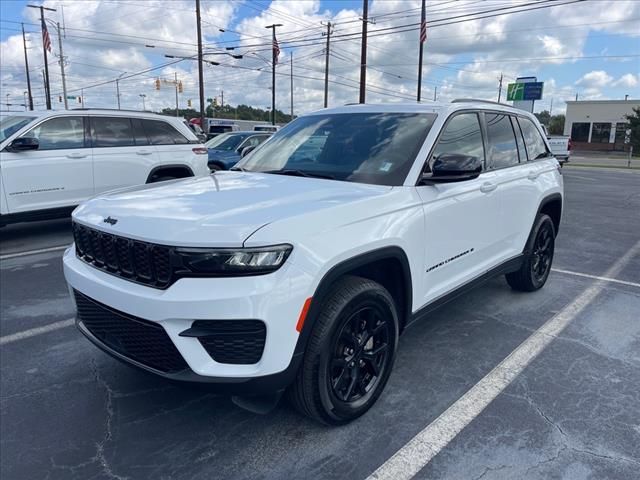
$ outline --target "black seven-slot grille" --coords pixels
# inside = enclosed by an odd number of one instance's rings
[[[171,264],[172,252],[172,247],[148,243],[130,239],[86,227],[74,222],[73,231],[77,255],[81,259],[95,267],[112,274],[139,283],[161,289],[167,288],[173,281],[173,268]]]
[[[219,321],[195,321],[192,326],[192,330],[199,330],[197,338],[208,353],[216,362],[228,364],[255,364],[262,358],[266,336],[266,327],[263,321],[257,320],[221,320]]]
[[[79,322],[97,339],[111,349],[122,355],[146,366],[165,373],[177,373],[189,368],[187,364],[161,325],[122,313],[93,300],[74,290]]]

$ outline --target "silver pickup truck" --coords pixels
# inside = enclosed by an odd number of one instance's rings
[[[549,134],[545,125],[541,125],[548,140],[552,152],[561,164],[568,162],[571,152],[571,140],[569,136],[555,135],[551,135]]]

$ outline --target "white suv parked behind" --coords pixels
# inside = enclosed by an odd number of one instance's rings
[[[65,111],[30,112],[13,113],[0,121],[0,225],[20,221],[54,217],[67,212],[93,195],[118,188],[209,173],[207,165],[207,150],[181,119],[147,113],[116,110],[71,110]]]
[[[64,254],[64,271],[78,308],[77,326],[94,344],[125,362],[171,379],[216,383],[247,395],[287,389],[298,410],[328,425],[346,423],[367,411],[381,394],[394,364],[399,333],[430,310],[493,275],[504,274],[512,289],[530,291],[543,287],[549,274],[562,210],[563,183],[559,167],[534,116],[500,104],[466,101],[449,104],[362,105],[323,110],[293,120],[231,169],[214,175],[94,198],[73,213],[75,244]]]

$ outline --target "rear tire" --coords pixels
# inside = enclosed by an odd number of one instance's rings
[[[393,299],[386,289],[374,281],[354,276],[345,276],[335,284],[325,300],[309,339],[303,362],[288,393],[292,404],[303,414],[327,425],[338,425],[345,424],[361,416],[373,406],[385,387],[395,359],[398,337],[398,317]]]
[[[553,222],[549,216],[545,214],[539,214],[536,219],[525,248],[523,261],[519,270],[505,275],[508,284],[515,290],[520,291],[531,292],[540,289],[546,282],[550,272],[553,259],[555,244],[555,227]]]

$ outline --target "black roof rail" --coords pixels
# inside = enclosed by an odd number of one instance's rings
[[[468,103],[472,102],[481,103],[491,104],[505,106],[514,108],[512,106],[504,103],[487,100],[470,98],[459,98],[451,101],[451,103]]]
[[[130,112],[151,114],[158,115],[157,113],[149,111],[145,111],[129,109],[124,109],[102,108],[94,108],[81,107],[77,108],[73,108],[68,110],[81,111],[96,110],[100,111],[123,112]]]

